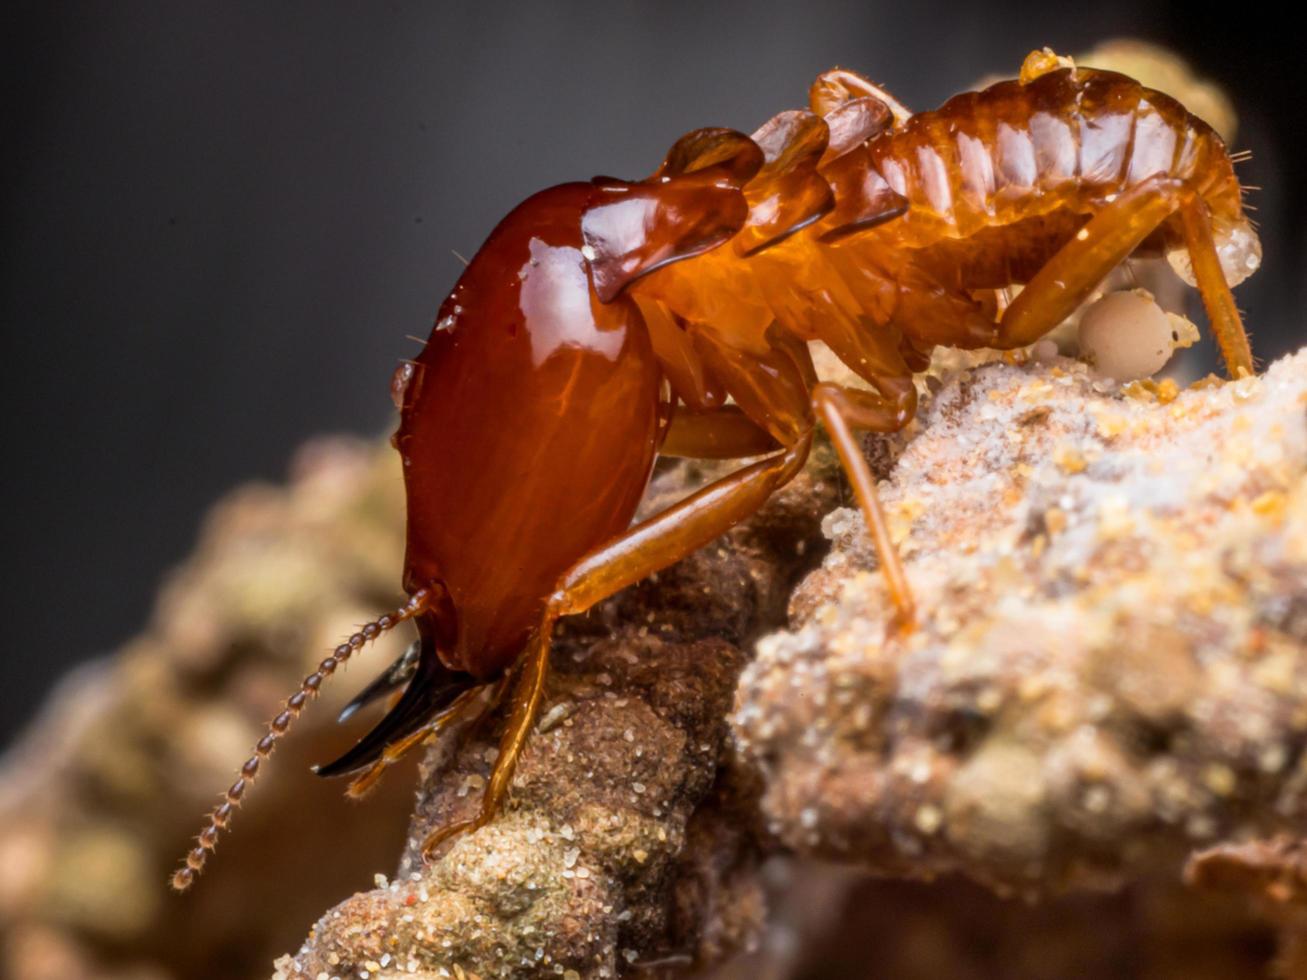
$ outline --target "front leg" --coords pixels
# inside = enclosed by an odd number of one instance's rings
[[[1213,242],[1210,213],[1198,194],[1171,178],[1155,177],[1124,193],[1098,213],[1044,265],[1002,315],[994,346],[1011,349],[1033,343],[1073,313],[1092,293],[1114,268],[1130,256],[1147,236],[1178,213],[1200,294],[1231,378],[1253,373],[1253,365],[1247,337]]]
[[[643,522],[577,562],[560,579],[519,662],[519,674],[510,698],[511,710],[491,775],[476,816],[448,824],[429,835],[422,847],[428,861],[440,844],[454,835],[482,827],[494,818],[506,798],[518,759],[534,726],[544,692],[553,628],[560,616],[582,613],[604,599],[691,554],[757,511],[777,490],[797,474],[808,457],[811,441],[810,433],[793,446],[727,476]]]

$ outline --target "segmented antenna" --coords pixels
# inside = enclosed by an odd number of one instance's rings
[[[420,614],[430,602],[431,594],[428,589],[418,589],[404,606],[365,625],[336,648],[302,683],[299,690],[288,698],[282,711],[270,722],[268,732],[255,746],[254,753],[242,766],[239,777],[226,791],[224,801],[210,813],[208,822],[196,839],[196,846],[186,854],[183,865],[171,877],[171,885],[178,893],[188,890],[204,867],[209,853],[214,850],[221,831],[227,828],[235,811],[240,805],[250,785],[258,775],[263,761],[271,755],[277,743],[287,732],[308,702],[317,695],[324,680],[367,643],[401,623]]]

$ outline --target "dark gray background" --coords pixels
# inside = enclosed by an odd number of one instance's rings
[[[294,446],[319,431],[382,432],[391,424],[387,382],[395,360],[413,349],[405,334],[422,335],[460,268],[450,249],[470,255],[499,217],[531,191],[565,179],[646,174],[680,132],[711,123],[749,130],[777,110],[801,105],[813,74],[836,63],[865,70],[914,107],[929,107],[988,72],[1013,72],[1032,46],[1074,52],[1110,35],[1135,34],[1172,45],[1232,92],[1245,127],[1237,144],[1257,153],[1243,177],[1266,188],[1256,197],[1266,236],[1267,265],[1240,293],[1263,358],[1295,345],[1300,294],[1296,223],[1302,204],[1297,126],[1301,63],[1269,18],[1191,4],[1094,0],[1075,4],[812,2],[463,5],[428,3],[45,3],[9,4],[2,51],[8,101],[1,201],[0,327],[4,332],[4,675],[0,687],[0,740],[28,718],[54,679],[74,662],[110,649],[143,624],[156,583],[187,551],[207,504],[250,477],[279,478]]]

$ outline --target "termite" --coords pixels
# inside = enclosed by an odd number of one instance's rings
[[[1252,357],[1230,289],[1256,268],[1260,254],[1228,152],[1214,131],[1171,98],[1120,74],[1075,67],[1045,51],[1031,54],[1018,77],[914,115],[882,88],[849,70],[826,71],[810,88],[810,109],[781,112],[752,134],[705,128],[682,137],[653,176],[636,182],[605,178],[553,187],[529,198],[497,225],[444,302],[423,352],[397,371],[391,387],[401,417],[393,442],[402,459],[407,499],[406,604],[362,628],[326,658],[284,705],[171,881],[179,891],[191,885],[265,760],[324,681],[374,637],[410,619],[418,630],[414,653],[375,682],[356,703],[407,685],[392,710],[353,749],[317,772],[354,775],[350,792],[361,793],[404,753],[484,703],[488,685],[510,702],[499,751],[477,812],[432,833],[422,848],[428,857],[450,836],[485,825],[501,807],[544,695],[554,625],[700,548],[755,511],[803,467],[820,421],[832,439],[865,518],[902,630],[910,629],[917,613],[855,432],[902,429],[917,409],[914,374],[927,367],[934,346],[1013,349],[1034,343],[1082,304],[1117,265],[1140,251],[1162,251],[1199,291],[1230,376],[1252,373]],[[637,525],[631,523],[658,455],[755,460]],[[807,344],[821,340],[870,388],[851,388],[817,380]],[[997,298],[1013,284],[1025,287],[1009,304]]]

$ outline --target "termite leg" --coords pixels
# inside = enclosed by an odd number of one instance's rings
[[[659,455],[700,459],[735,459],[768,454],[776,451],[781,446],[768,432],[757,425],[738,406],[729,405],[706,412],[678,411],[674,417],[663,445],[659,448]]]
[[[818,325],[818,335],[845,364],[877,389],[874,393],[815,381],[815,375],[810,380],[810,406],[805,407],[809,419],[813,414],[825,425],[855,492],[896,608],[896,626],[909,630],[915,622],[915,606],[899,557],[890,538],[887,523],[876,492],[875,480],[852,428],[891,433],[900,429],[915,415],[917,394],[911,373],[903,357],[899,338],[866,330],[862,325],[849,323],[834,315]]]
[[[1212,234],[1210,211],[1201,198],[1195,195],[1179,209],[1186,246],[1196,282],[1214,334],[1222,353],[1230,378],[1238,379],[1242,374],[1253,374],[1253,360],[1248,340],[1233,295],[1223,272]]]
[[[186,855],[184,865],[175,872],[171,879],[171,886],[178,891],[186,891],[204,868],[209,852],[213,851],[221,831],[227,827],[262,765],[310,700],[316,697],[323,682],[366,644],[397,625],[422,613],[429,605],[433,597],[429,590],[421,589],[414,593],[406,604],[393,612],[365,625],[321,662],[316,670],[305,678],[297,692],[287,699],[284,710],[271,721],[268,732],[256,745],[253,753],[241,769],[240,775],[226,792],[223,802],[212,811],[204,828],[198,836],[196,846]]]
[[[904,629],[910,629],[915,621],[915,604],[899,555],[890,535],[887,520],[876,490],[876,480],[853,432],[854,428],[883,432],[898,431],[910,420],[915,410],[916,389],[910,376],[899,380],[893,398],[822,382],[814,388],[812,398],[814,411],[826,428],[852,485],[885,576],[890,595],[897,608],[897,624]]]
[[[529,642],[512,696],[512,708],[499,748],[499,752],[478,811],[473,818],[445,825],[428,836],[423,845],[423,855],[429,860],[438,846],[454,835],[482,827],[496,815],[507,794],[518,758],[534,723],[542,699],[554,624],[562,616],[584,612],[600,601],[691,554],[758,510],[778,488],[788,482],[802,467],[811,447],[810,433],[789,448],[722,478],[634,527],[605,546],[584,557],[563,575],[549,600],[540,625]]]
[[[998,317],[1001,317],[1012,304],[1013,300],[1013,295],[1011,287],[1004,287],[999,289],[994,290],[994,300]]]
[[[361,798],[373,789],[387,769],[398,762],[413,749],[463,717],[473,703],[484,692],[484,685],[468,689],[461,694],[445,709],[431,721],[417,730],[386,746],[380,757],[349,783],[345,792],[352,798]],[[476,715],[480,716],[487,708],[483,705]]]
[[[1125,192],[1096,215],[1040,269],[1002,315],[993,347],[1014,348],[1034,343],[1074,312],[1113,269],[1132,254],[1144,239],[1176,211],[1182,200],[1181,185],[1171,178],[1154,177]]]
[[[471,819],[449,823],[427,836],[422,847],[423,860],[429,860],[440,843],[453,836],[482,827],[494,818],[507,794],[518,759],[536,720],[547,676],[553,623],[557,616],[547,612],[544,621],[532,636],[520,661],[519,673],[512,695],[512,706],[492,771],[477,814]]]
[[[460,735],[460,739],[465,742],[476,738],[484,728],[490,724],[503,700],[505,694],[511,685],[512,677],[510,672],[490,684],[490,694],[482,707],[474,718],[469,722]]]
[[[425,741],[433,732],[430,727],[425,727],[386,747],[383,756],[350,781],[346,788],[346,795],[353,799],[361,799],[375,788],[387,768],[399,761],[413,748]]]

